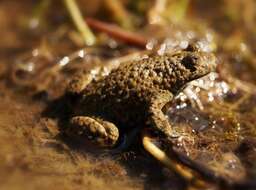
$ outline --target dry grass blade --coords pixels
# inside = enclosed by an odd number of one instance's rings
[[[109,12],[112,16],[115,21],[116,22],[120,25],[125,28],[131,28],[133,27],[133,23],[130,18],[130,16],[128,12],[125,8],[122,2],[123,1],[115,0],[104,0],[104,3],[105,7]]]
[[[179,164],[175,161],[171,159],[161,150],[151,141],[151,139],[145,131],[142,136],[143,145],[146,150],[155,158],[173,171],[174,171],[186,180],[190,182],[194,185],[198,187],[205,187],[206,185],[204,182],[198,179],[197,178],[188,167],[187,169],[186,167]]]
[[[92,45],[94,44],[96,40],[94,35],[93,34],[90,30],[89,28],[84,21],[84,20],[79,9],[75,0],[64,0],[65,6],[66,6],[68,11],[72,18],[72,19],[78,30],[81,34],[83,38],[86,45]]]

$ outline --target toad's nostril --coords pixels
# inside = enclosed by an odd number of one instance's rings
[[[188,69],[192,72],[196,70],[196,67],[195,67],[197,60],[197,58],[195,57],[189,56],[187,56],[183,58],[181,62],[182,64],[183,65],[184,65],[186,69]]]

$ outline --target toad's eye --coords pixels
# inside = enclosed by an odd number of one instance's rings
[[[198,45],[199,44],[194,43],[193,44],[189,44],[185,50],[186,51],[192,52],[196,52],[200,51],[200,49]]]
[[[181,64],[185,66],[185,68],[191,70],[189,71],[194,72],[196,69],[195,64],[196,66],[197,58],[198,57],[194,57],[190,55],[189,56],[185,56],[181,61]]]

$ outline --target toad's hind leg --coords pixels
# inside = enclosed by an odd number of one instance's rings
[[[176,137],[175,133],[174,133],[172,128],[168,120],[164,114],[162,110],[165,105],[173,99],[173,96],[171,92],[163,90],[161,90],[157,92],[154,92],[152,96],[151,96],[149,108],[149,121],[151,125],[163,134],[167,136],[168,137]]]
[[[76,117],[72,117],[70,121],[70,125],[67,131],[67,134],[75,137],[80,139],[87,138],[93,142],[94,143],[102,147],[113,147],[116,143],[118,139],[119,135],[119,132],[117,127],[112,123],[99,118],[95,118],[84,116],[74,116]]]

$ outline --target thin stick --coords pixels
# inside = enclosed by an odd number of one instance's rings
[[[81,34],[83,38],[86,45],[92,45],[95,43],[96,39],[92,32],[90,30],[86,23],[85,23],[80,11],[75,0],[64,0],[65,5],[67,9],[69,12],[70,16],[71,16],[74,23],[78,30]]]

